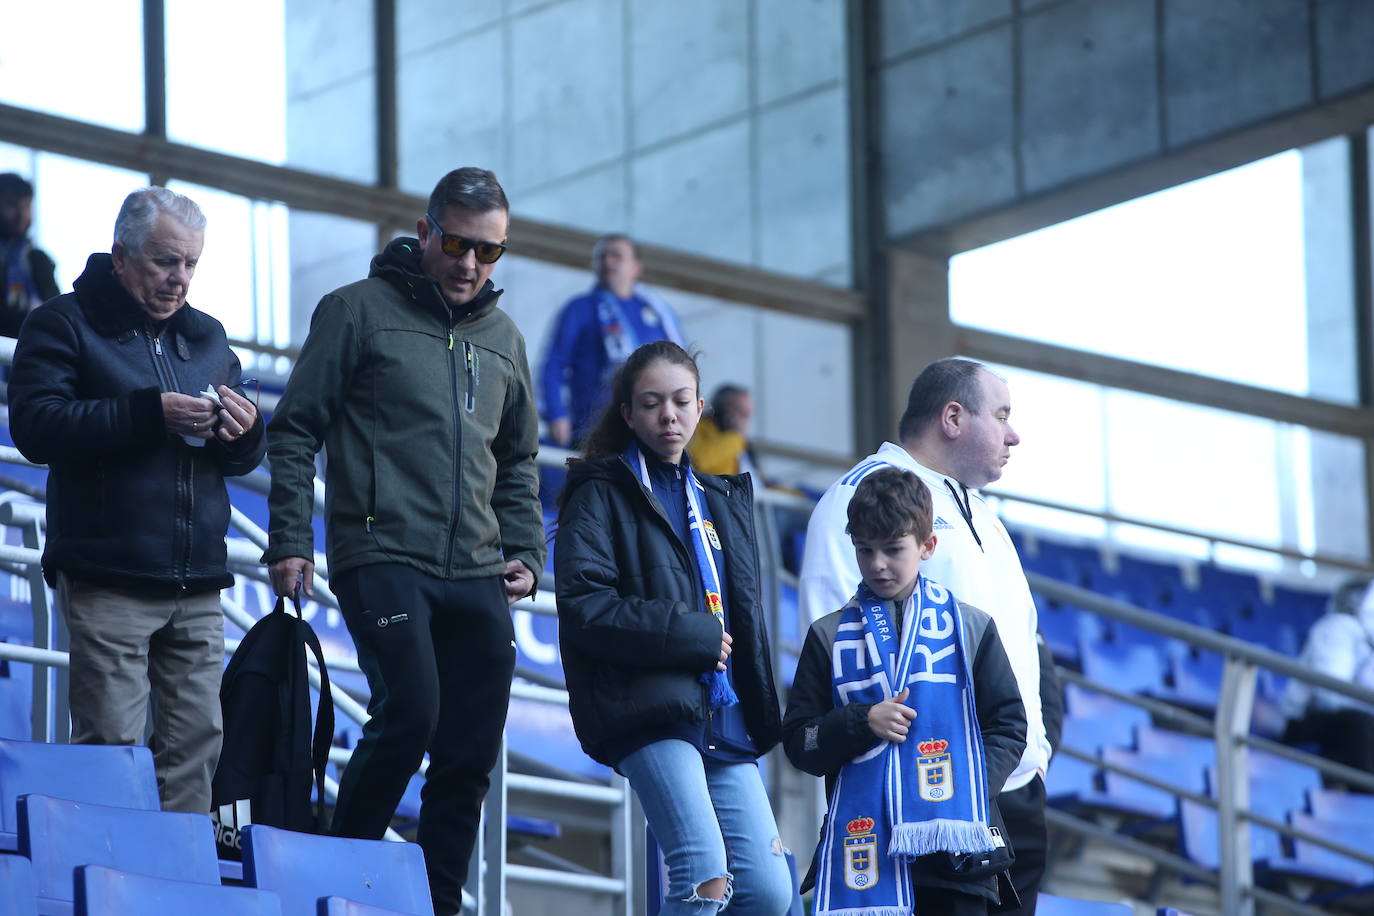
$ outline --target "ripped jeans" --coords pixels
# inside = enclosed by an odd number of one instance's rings
[[[670,739],[649,744],[624,758],[618,766],[638,795],[648,822],[663,851],[668,871],[668,883],[660,916],[713,916],[729,904],[729,916],[780,916],[786,912],[792,897],[791,881],[774,817],[756,764],[727,764],[704,760],[696,748],[686,741]],[[724,895],[708,897],[699,894],[700,886],[720,877],[727,877]]]

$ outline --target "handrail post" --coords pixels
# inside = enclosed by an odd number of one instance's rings
[[[625,892],[621,895],[620,916],[633,916],[642,910],[636,909],[633,890],[635,886],[636,862],[634,837],[636,833],[634,826],[634,796],[627,779],[618,773],[613,773],[611,785],[620,793],[620,802],[612,812],[611,831],[612,875],[624,881]]]
[[[34,665],[32,670],[33,702],[31,713],[32,740],[40,742],[70,741],[70,717],[66,700],[69,680],[68,669]],[[25,577],[29,587],[33,626],[33,643],[36,648],[68,651],[68,640],[65,622],[54,611],[40,563],[29,563]],[[5,514],[19,524],[24,547],[41,551],[43,547],[41,527],[38,519],[34,516],[21,521],[13,517],[13,509]]]
[[[1253,875],[1249,821],[1238,816],[1238,811],[1249,810],[1249,785],[1248,748],[1243,738],[1249,734],[1256,684],[1256,668],[1252,663],[1227,655],[1214,727],[1216,752],[1219,829],[1218,833],[1222,912],[1236,916],[1254,916]]]
[[[507,795],[508,745],[503,731],[497,763],[492,770],[490,784],[485,801],[485,823],[483,827],[484,846],[482,855],[483,869],[480,880],[482,893],[479,903],[479,913],[483,916],[503,916],[503,908],[506,897],[507,833]]]

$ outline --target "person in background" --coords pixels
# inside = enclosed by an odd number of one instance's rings
[[[1374,774],[1374,710],[1349,697],[1290,678],[1280,705],[1288,720],[1283,737],[1284,743],[1316,743],[1321,755],[1351,767]],[[1333,596],[1329,610],[1311,627],[1298,660],[1319,672],[1368,689],[1374,689],[1374,586],[1368,578],[1360,577],[1345,582]]]
[[[195,201],[158,186],[129,194],[115,221],[112,252],[92,254],[72,291],[33,310],[19,335],[9,388],[10,429],[16,444],[29,460],[48,464],[47,536],[42,564],[70,633],[70,702],[73,744],[141,744],[152,698],[151,746],[163,809],[206,814],[211,806],[211,784],[222,742],[220,688],[224,651],[220,590],[231,585],[225,540],[231,509],[224,478],[249,474],[261,461],[265,448],[264,426],[254,403],[239,393],[240,364],[219,321],[185,301],[204,246],[205,218]]]
[[[32,221],[33,185],[16,173],[0,173],[0,263],[3,297],[0,301],[0,335],[16,338],[28,313],[38,305],[59,295],[53,260],[42,250],[33,245],[28,237]]]
[[[754,473],[757,483],[762,483],[758,471],[758,465],[748,438],[754,410],[754,400],[748,389],[732,384],[725,384],[717,388],[710,401],[710,411],[703,417],[690,446],[690,455],[695,466],[706,473],[719,474]]]
[[[1004,526],[978,490],[997,480],[1020,438],[1010,424],[1011,396],[1005,381],[975,361],[949,357],[927,365],[913,382],[898,430],[900,443],[886,442],[830,486],[813,511],[805,543],[799,590],[802,613],[814,620],[846,604],[861,578],[851,542],[845,533],[846,507],[863,477],[889,466],[909,470],[921,478],[931,491],[934,510],[933,530],[940,538],[941,549],[928,561],[928,574],[961,598],[992,615],[1019,685],[1028,723],[1026,745],[1020,764],[1008,778],[998,800],[1016,859],[1011,872],[1024,916],[1032,916],[1045,867],[1048,842],[1043,777],[1051,756],[1040,698],[1041,682],[1040,655],[1036,641],[1038,615],[1018,554]]]
[[[568,301],[555,316],[539,376],[540,394],[549,443],[564,448],[577,447],[606,402],[611,376],[638,346],[657,340],[668,340],[682,346],[685,342],[675,312],[657,295],[638,283],[643,267],[635,242],[628,235],[613,233],[602,236],[594,245],[591,262],[597,280],[592,290]]]
[[[610,403],[586,441],[587,459],[571,462],[560,502],[554,555],[560,642],[573,725],[586,754],[624,774],[637,794],[669,868],[663,916],[704,916],[725,910],[738,916],[781,916],[792,899],[789,869],[756,760],[779,742],[780,718],[760,586],[751,478],[696,473],[686,452],[702,413],[697,364],[677,344],[659,340],[636,349],[614,378]]]

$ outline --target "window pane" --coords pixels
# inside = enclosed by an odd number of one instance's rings
[[[173,140],[248,158],[288,165],[368,183],[376,181],[375,82],[372,45],[372,3],[339,4],[321,0],[244,0],[231,8],[183,0],[167,0],[167,131]],[[207,78],[207,74],[225,74],[227,78]]]
[[[955,257],[950,266],[951,316],[961,324],[1293,393],[1352,403],[1357,399],[1348,210],[1336,205],[1347,194],[1348,158],[1343,138],[1298,151],[1294,150]]]
[[[0,101],[62,116],[131,131],[144,130],[143,24],[141,0],[105,0],[81,4],[78,17],[69,4],[49,2],[5,3],[3,28],[0,32]]]
[[[74,281],[82,272],[91,253],[111,251],[115,219],[124,199],[130,192],[148,185],[147,175],[78,159],[38,152],[33,180],[35,187],[33,241],[54,259],[59,290],[69,292]]]
[[[1012,423],[1022,439],[993,491],[1011,496],[1021,495],[1129,518],[1279,548],[1360,560],[1369,556],[1363,475],[1364,445],[1361,441],[1257,418],[999,366],[1012,391]],[[1146,527],[1111,525],[1108,536],[1121,543],[1197,556],[1206,553],[1196,540]],[[1002,510],[1007,519],[1082,534],[1103,533],[1096,518],[1067,524],[1068,514],[1005,500]],[[1217,545],[1211,552],[1214,557],[1257,565],[1255,552]],[[1272,554],[1265,554],[1261,565],[1278,565]]]
[[[283,220],[273,218],[273,212],[283,207],[192,184],[173,182],[168,187],[195,200],[206,216],[205,246],[188,297],[189,303],[220,320],[230,338],[271,343],[274,339],[271,321],[260,321],[260,314],[271,317],[277,306],[286,309],[290,290],[282,284],[272,267],[271,256],[289,257],[289,248]]]

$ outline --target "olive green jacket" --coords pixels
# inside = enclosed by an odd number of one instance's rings
[[[265,564],[287,557],[313,558],[313,484],[316,454],[323,445],[327,458],[325,520],[330,573],[335,575],[366,564],[400,563],[445,580],[501,574],[507,560],[521,560],[538,577],[544,566],[545,542],[537,490],[538,421],[523,337],[508,315],[495,305],[500,293],[488,282],[464,312],[452,313],[436,284],[420,272],[418,242],[397,238],[373,260],[369,278],[326,294],[315,310],[308,335],[268,430],[270,534]]]

